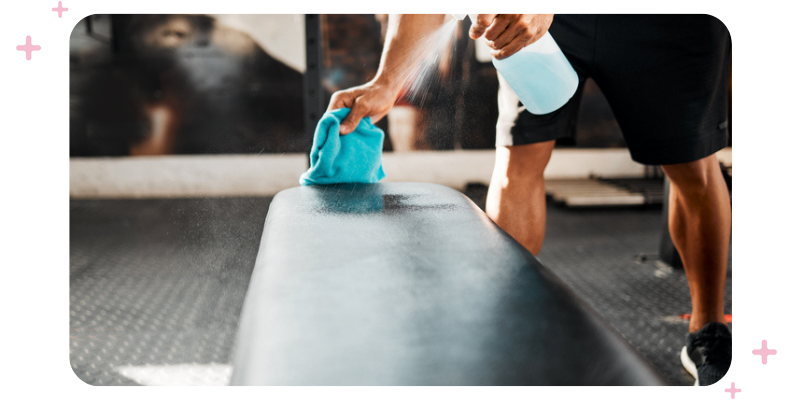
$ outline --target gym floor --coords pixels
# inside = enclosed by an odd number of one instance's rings
[[[255,260],[270,197],[136,200],[70,200],[70,362],[78,378],[92,385],[225,385],[230,375],[229,362],[240,311]],[[684,272],[665,267],[655,261],[660,237],[661,209],[656,207],[633,207],[574,209],[548,203],[547,236],[539,258],[589,304],[673,385],[691,385],[695,380],[680,366],[679,355],[689,323],[679,316],[690,311],[690,300]],[[483,208],[486,188],[472,185],[466,194]],[[726,288],[726,313],[731,313],[731,262]]]

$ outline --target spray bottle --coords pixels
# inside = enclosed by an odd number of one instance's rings
[[[534,114],[545,114],[555,111],[566,103],[576,92],[579,80],[577,74],[568,61],[550,34],[546,32],[541,38],[525,47],[516,53],[502,60],[492,59],[492,63],[513,90],[527,110]],[[462,20],[468,15],[464,14],[452,14],[456,19]],[[476,21],[477,14],[468,14],[472,22]]]

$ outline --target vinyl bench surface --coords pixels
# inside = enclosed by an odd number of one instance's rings
[[[648,364],[530,253],[500,229],[468,198],[451,188],[427,183],[383,183],[298,187],[281,191],[271,202],[255,267],[242,310],[233,359],[232,385],[664,385]]]

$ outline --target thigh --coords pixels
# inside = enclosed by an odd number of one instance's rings
[[[542,115],[535,115],[526,111],[513,91],[499,74],[500,87],[498,95],[499,115],[497,126],[497,146],[515,146],[546,142],[558,139],[573,139],[577,122],[578,111],[586,77],[590,74],[593,53],[595,15],[560,14],[555,16],[549,31],[580,77],[580,83],[575,94],[565,105],[553,112]]]
[[[580,81],[576,94],[562,107],[548,114],[536,115],[527,111],[513,91],[498,73],[499,86],[498,99],[499,114],[496,129],[496,147],[517,146],[550,141],[558,139],[570,139],[574,137],[582,91],[584,86],[584,80]]]
[[[621,128],[634,160],[647,164],[670,164],[688,162],[703,158],[727,145],[728,133],[727,97],[730,60],[730,37],[724,25],[716,18],[706,15],[607,15],[599,17],[596,36],[597,52],[593,77],[605,95]]]

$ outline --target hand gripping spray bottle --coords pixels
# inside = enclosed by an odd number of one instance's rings
[[[512,89],[526,109],[533,114],[545,114],[555,111],[566,103],[575,94],[579,81],[578,76],[550,34],[546,32],[541,38],[525,47],[516,53],[502,60],[492,59],[493,64]],[[463,20],[467,14],[452,14],[456,19]],[[468,14],[472,22],[476,21],[477,14]]]

